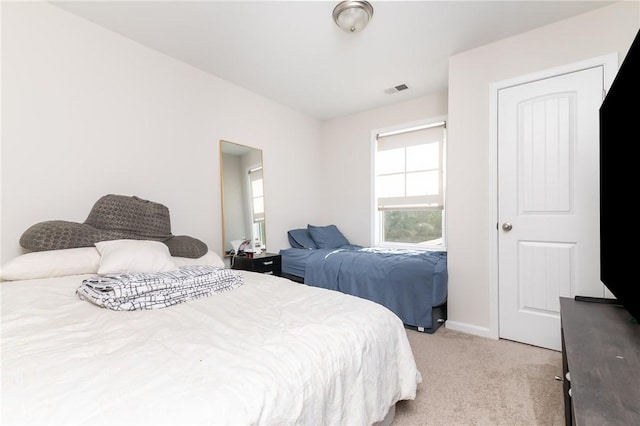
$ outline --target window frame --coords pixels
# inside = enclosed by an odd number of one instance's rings
[[[247,179],[246,183],[247,191],[248,204],[250,207],[250,219],[252,234],[252,241],[256,238],[258,238],[262,244],[266,237],[265,221],[264,194],[264,173],[262,165],[258,164],[247,169]],[[256,197],[253,190],[254,186],[253,185],[255,180],[261,181],[260,185],[261,185],[262,194]],[[255,211],[255,200],[259,198],[262,200],[262,212],[257,215]]]
[[[262,166],[256,166],[249,169],[247,174],[248,176],[248,182],[249,204],[251,207],[251,214],[252,224],[260,221],[264,221],[265,217],[264,206],[264,189],[263,170]],[[256,182],[259,181],[262,194],[256,196],[254,189],[254,182]],[[262,206],[262,210],[260,213],[256,213],[256,199],[261,199]]]
[[[371,240],[374,246],[394,248],[402,248],[424,250],[446,250],[446,180],[447,176],[446,172],[447,146],[446,140],[447,116],[439,116],[428,119],[377,129],[371,132],[371,182],[370,193],[371,205],[370,209],[371,215]],[[442,181],[442,244],[428,244],[408,243],[388,242],[383,240],[384,230],[383,215],[383,211],[378,209],[378,200],[376,194],[376,157],[378,150],[378,139],[379,135],[385,135],[403,133],[422,128],[426,128],[438,125],[439,123],[443,123],[444,127],[444,137],[442,143],[442,161],[441,165]]]

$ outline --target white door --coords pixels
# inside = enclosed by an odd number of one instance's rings
[[[499,337],[556,350],[561,350],[559,298],[577,295],[602,297],[605,289],[599,278],[599,110],[603,95],[603,66],[589,68],[498,90],[498,253]]]

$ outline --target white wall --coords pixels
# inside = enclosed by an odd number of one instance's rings
[[[319,122],[150,49],[46,3],[36,2],[2,2],[2,36],[1,231],[2,262],[22,252],[18,243],[20,235],[34,223],[53,219],[83,222],[97,199],[108,193],[137,196],[165,204],[170,210],[173,234],[199,237],[218,253],[222,252],[219,156],[219,140],[223,139],[263,149],[268,247],[273,251],[288,246],[285,231],[297,225],[300,217],[319,221],[318,201],[312,189],[319,186]]]
[[[497,218],[490,215],[494,207],[489,204],[494,187],[490,186],[491,142],[489,132],[489,85],[496,82],[618,51],[622,60],[640,26],[639,2],[622,2],[451,57],[449,63],[448,178],[447,200],[449,296],[448,327],[480,334],[497,334],[497,330],[491,330],[490,313],[490,239],[495,239]]]
[[[324,122],[321,129],[322,161],[325,170],[320,194],[322,201],[322,222],[316,225],[336,224],[351,243],[367,246],[371,245],[371,219],[372,151],[372,131],[441,116],[447,115],[447,91],[352,115]],[[306,223],[299,223],[304,227]]]

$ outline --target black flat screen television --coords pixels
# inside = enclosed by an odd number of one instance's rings
[[[640,235],[640,211],[635,210],[640,191],[636,184],[640,184],[640,159],[631,153],[640,147],[640,31],[638,31],[599,110],[600,124],[600,279],[636,321],[640,319],[640,240],[635,237]]]

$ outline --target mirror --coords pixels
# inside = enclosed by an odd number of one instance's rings
[[[265,225],[262,150],[227,141],[221,140],[220,145],[221,188],[223,253],[226,258],[240,252],[259,252],[265,250],[266,244],[266,232]]]

